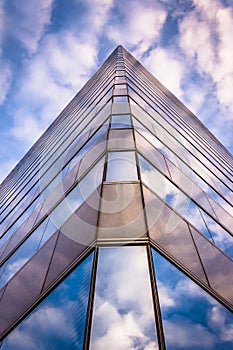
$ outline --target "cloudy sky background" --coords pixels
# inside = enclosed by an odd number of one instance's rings
[[[232,43],[233,23],[233,9],[232,0],[114,0],[0,0],[0,180],[4,178],[71,99],[118,44],[122,44],[128,50],[143,64],[169,89],[191,109],[199,118],[220,140],[233,154],[233,141],[232,137],[233,123],[233,47]]]

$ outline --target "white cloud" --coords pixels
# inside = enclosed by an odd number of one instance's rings
[[[135,49],[133,53],[137,56],[142,55],[146,51],[147,51],[152,44],[155,43],[159,36],[161,30],[166,19],[166,11],[157,5],[152,7],[149,2],[145,3],[141,3],[140,1],[129,1],[125,3],[124,8],[120,8],[120,18],[121,24],[119,27],[119,22],[114,24],[114,16],[109,26],[107,32],[108,38],[118,44],[121,44],[127,47],[131,47]]]
[[[0,56],[1,54],[2,49],[1,48],[2,40],[4,32],[5,15],[4,8],[4,1],[1,1],[0,4]]]
[[[91,32],[91,34],[95,36],[103,32],[105,23],[108,21],[110,11],[113,6],[114,2],[114,0],[86,0],[87,12],[86,22],[88,22],[88,26],[89,30],[88,30],[87,34]]]
[[[1,159],[0,174],[0,184],[3,181],[6,176],[6,174],[8,174],[13,168],[14,167],[15,167],[18,161],[18,160],[12,157],[13,158],[11,158],[7,160],[3,159],[2,161]]]
[[[40,124],[40,121],[36,119],[29,115],[27,116],[22,113],[18,112],[17,117],[15,121],[14,127],[10,130],[11,135],[18,140],[23,142],[29,145],[33,143],[41,134],[43,132],[43,128]]]
[[[181,82],[184,72],[184,66],[182,62],[175,57],[175,54],[168,50],[160,47],[150,52],[149,56],[142,62],[155,76],[167,88],[174,94],[178,97],[181,98],[183,94],[181,87]],[[169,68],[169,74],[168,71],[168,66]]]
[[[202,112],[202,107],[207,98],[207,95],[208,91],[206,90],[207,82],[206,84],[201,86],[193,83],[190,80],[186,85],[184,93],[184,100],[186,107],[188,107],[191,111],[197,115]]]
[[[9,65],[0,60],[0,67],[1,65],[0,72],[0,80],[1,84],[0,95],[0,105],[2,105],[5,101],[8,91],[9,90],[12,77],[12,73]]]
[[[80,41],[73,32],[64,31],[55,35],[47,35],[42,42],[40,50],[34,57],[25,61],[20,80],[20,86],[16,96],[16,102],[12,114],[14,114],[14,124],[10,132],[16,139],[25,142],[29,147],[42,132],[76,93],[88,79],[90,72],[96,64],[96,50],[91,44]]]
[[[230,7],[226,8],[217,0],[204,2],[199,0],[194,1],[195,6],[194,10],[190,13],[186,15],[180,23],[180,45],[188,57],[198,64],[197,66],[201,74],[207,74],[211,77],[216,89],[216,95],[220,103],[231,109],[233,111],[232,87],[233,83],[233,68],[232,64],[233,50],[231,33],[233,32],[233,13]],[[225,118],[230,115],[225,116]]]
[[[9,90],[12,77],[12,74],[10,64],[6,62],[6,61],[2,59],[2,46],[4,37],[5,29],[6,15],[4,7],[4,1],[0,2],[0,80],[1,84],[0,95],[0,105],[2,105],[5,101],[8,91]]]
[[[50,19],[51,17],[53,0],[25,0],[23,1],[11,1],[11,10],[8,21],[9,23],[11,34],[30,52],[28,53],[33,53],[37,50],[38,44],[44,33],[47,25],[50,23]]]

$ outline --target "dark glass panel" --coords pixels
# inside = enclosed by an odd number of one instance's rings
[[[225,255],[218,249],[195,230],[191,229],[192,234],[194,238],[204,268],[211,287],[225,299],[233,305],[233,277],[233,261],[229,257]]]
[[[89,294],[92,269],[93,254],[91,254],[43,301],[39,305],[38,307],[9,334],[3,342],[1,350],[34,350],[41,349],[45,350],[60,349],[82,349],[85,329],[87,305]]]
[[[233,314],[220,304],[206,292],[164,258],[153,250],[152,252],[156,277],[164,331],[166,347],[167,350],[177,350],[181,349],[188,350],[204,349],[215,350],[229,350],[233,348]]]
[[[189,230],[188,224],[162,201],[145,188],[143,188],[146,215],[148,224],[149,234],[156,244],[158,245],[176,260],[193,273],[200,278],[203,282],[207,283],[203,269]]]
[[[16,247],[15,246],[12,242],[16,242],[14,243],[16,244],[22,240],[28,233],[30,231],[25,230],[26,225],[25,227],[27,220],[15,233],[1,248],[1,261],[8,255],[12,248]]]
[[[108,145],[108,149],[130,149],[135,148],[133,136],[132,129],[121,129],[119,130],[110,130],[109,133]]]
[[[87,202],[80,208],[79,213],[76,217],[75,225],[81,230],[84,238],[81,242],[82,244],[84,240],[87,245],[95,238],[95,228],[97,224],[97,214],[99,206],[99,195],[98,191],[95,191],[95,185],[98,185],[102,181],[103,162],[103,158],[85,177],[50,214],[49,223],[45,220],[17,250],[12,256],[2,267],[0,271],[1,281],[0,286],[6,283],[35,253],[51,236],[72,214],[86,199]],[[74,231],[71,235],[70,230],[67,231],[67,225],[64,225],[63,230],[70,237],[74,238]],[[3,257],[5,257],[14,246],[12,244],[4,253]],[[89,198],[92,190],[94,194]],[[84,208],[85,215],[81,214]],[[81,237],[81,233],[79,230],[79,238]],[[89,214],[87,219],[87,214]]]
[[[33,227],[37,221],[41,211],[43,209],[43,205],[41,204],[39,204],[29,217],[23,230],[27,233],[30,232]]]
[[[33,257],[8,283],[0,303],[0,334],[10,327],[32,304],[40,294],[44,281],[55,244],[57,236],[55,234]]]
[[[101,238],[139,238],[145,236],[146,231],[144,211],[143,209],[141,192],[139,184],[121,183],[116,184],[107,184],[103,185],[100,211],[98,237]]]
[[[90,349],[96,350],[141,349],[158,349],[158,344],[153,307],[151,287],[148,265],[146,250],[144,246],[107,248],[101,248],[99,252],[93,313],[93,320],[91,334]]]
[[[46,279],[45,288],[61,273],[89,246],[91,245],[96,238],[96,234],[98,215],[99,211],[100,189],[97,189],[71,216],[64,224],[60,229],[59,237],[57,242],[53,256]]]
[[[50,214],[50,217],[53,221],[55,225],[59,228],[74,212],[95,190],[99,186],[102,181],[103,168],[104,162],[104,157],[99,160],[99,161],[86,175],[77,185],[59,204]]]
[[[30,236],[16,251],[1,267],[0,270],[0,289],[30,258],[34,255],[38,248],[44,232],[48,220],[44,220],[43,222]]]
[[[215,221],[208,215],[201,212],[198,206],[193,202],[191,198],[184,193],[177,187],[167,179],[155,168],[146,159],[139,155],[138,157],[140,166],[141,172],[142,181],[154,192],[167,203],[179,214],[187,220],[211,241],[215,243],[219,248],[227,252],[231,253],[231,245],[232,237]],[[210,219],[208,220],[211,227],[217,233],[213,234],[210,227],[208,227],[207,221],[202,220],[204,215],[205,216]],[[216,239],[212,240],[215,235]],[[210,211],[212,212],[212,208]]]
[[[2,298],[5,290],[6,288],[6,286],[5,286],[1,288],[0,291],[0,302]]]
[[[85,162],[89,163],[88,166],[90,166],[93,162],[93,161],[97,159],[99,155],[105,148],[106,133],[108,129],[108,123],[105,123],[88,141],[77,153],[72,159],[70,162],[70,169],[72,169],[81,160],[85,157]]]
[[[206,195],[203,190],[184,174],[171,162],[167,160],[169,171],[171,175],[171,177],[175,184],[183,190],[186,194],[192,198],[198,203],[208,212],[213,216],[216,217],[216,216],[208,200]]]
[[[155,136],[151,133],[156,133],[157,128],[153,126],[151,117],[144,113],[143,116],[143,124],[141,124],[142,118],[140,124],[134,117],[133,120],[134,125],[138,132],[142,135],[154,145],[164,156],[170,160],[171,168],[173,163],[177,167],[184,173],[201,188],[205,191],[212,194],[213,191],[206,182],[205,182],[195,173],[194,173],[190,167],[189,160],[189,155],[183,152],[183,157],[180,159],[173,153],[176,149],[175,144],[172,148],[173,152]],[[147,121],[147,117],[151,119],[150,121]],[[148,126],[146,129],[144,125]],[[168,133],[166,140],[168,139]],[[184,164],[186,160],[187,164]],[[219,196],[222,201],[223,199]],[[213,193],[216,195],[218,193]],[[189,164],[189,166],[186,165]]]

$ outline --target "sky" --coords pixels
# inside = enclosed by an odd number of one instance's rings
[[[121,44],[129,51],[193,112],[206,125],[231,153],[233,153],[233,47],[232,43],[233,23],[233,0],[69,0],[0,0],[0,175],[1,182],[43,132],[98,68],[117,45]]]

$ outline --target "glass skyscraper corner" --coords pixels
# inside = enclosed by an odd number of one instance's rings
[[[56,119],[2,183],[0,189],[0,322],[0,350],[68,349],[117,350],[146,349],[190,350],[199,349],[224,350],[233,348],[233,199],[233,157],[190,111],[134,58],[122,46],[118,46],[93,76]]]

